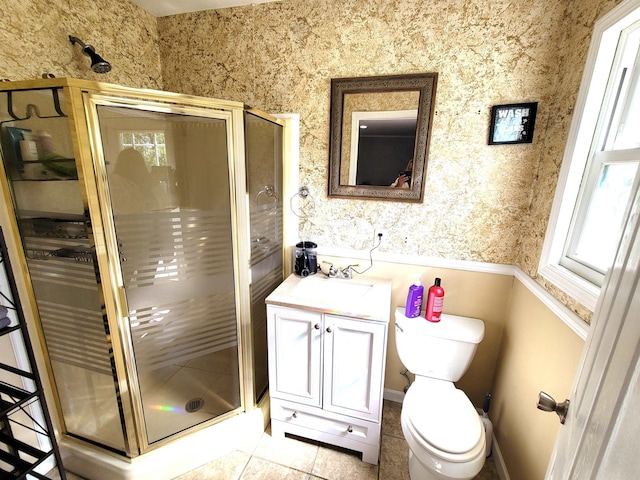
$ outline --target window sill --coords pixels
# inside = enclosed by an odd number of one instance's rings
[[[569,270],[559,265],[549,264],[539,269],[538,273],[545,279],[580,303],[592,312],[595,310],[596,305],[600,292],[600,288],[575,274]]]

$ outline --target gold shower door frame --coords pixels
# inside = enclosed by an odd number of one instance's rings
[[[48,403],[58,411],[53,420],[68,440],[79,439],[85,446],[92,444],[111,452],[131,458],[166,445],[179,438],[245,412],[260,410],[264,419],[268,419],[268,395],[257,401],[254,386],[253,362],[252,299],[245,294],[252,284],[251,255],[252,248],[250,203],[247,190],[244,113],[248,111],[284,128],[281,138],[288,138],[288,124],[256,110],[246,108],[243,103],[159,91],[145,90],[83,80],[64,78],[4,82],[0,92],[61,91],[62,111],[55,116],[68,127],[69,143],[69,160],[76,159],[79,211],[75,212],[87,229],[88,240],[82,241],[95,249],[95,263],[91,262],[93,273],[99,282],[95,291],[100,297],[96,314],[100,319],[99,326],[108,326],[108,332],[95,332],[97,340],[104,341],[108,373],[107,388],[112,384],[123,434],[122,443],[113,446],[83,435],[76,435],[67,426],[44,330],[18,222],[21,217],[14,204],[10,182],[3,162],[0,166],[1,182],[4,204],[1,210],[11,228],[7,231],[9,253],[17,258],[19,288],[25,293],[23,304],[39,340],[51,389],[47,389],[55,401]],[[232,239],[236,326],[238,350],[240,406],[234,410],[152,444],[147,441],[132,345],[132,337],[127,321],[128,309],[113,222],[110,198],[104,188],[107,180],[96,112],[97,105],[111,105],[165,113],[192,115],[206,119],[224,119],[227,126],[226,135]],[[76,316],[77,322],[61,323],[63,339],[70,348],[76,348],[73,335],[64,336],[64,328],[74,327],[86,319]],[[261,202],[272,202],[275,197],[260,195]],[[282,161],[284,166],[292,152],[285,152]],[[76,240],[62,240],[56,249]],[[84,363],[91,367],[92,358],[83,357]],[[278,191],[281,209],[282,199],[289,196]],[[72,181],[62,181],[60,185],[72,186]],[[275,248],[283,248],[279,238]],[[98,410],[98,415],[104,415],[104,410]]]
[[[130,98],[119,89],[112,93],[102,87],[99,93],[71,91],[72,103],[75,109],[82,171],[86,173],[85,180],[86,196],[93,227],[98,266],[100,271],[106,311],[112,338],[114,363],[124,422],[123,429],[128,457],[134,457],[161,446],[181,436],[211,425],[242,412],[256,408],[253,402],[252,344],[250,323],[251,299],[237,293],[250,284],[249,259],[249,214],[242,196],[246,178],[244,152],[243,104],[175,95],[169,98],[162,92],[145,91],[143,100],[138,93]],[[129,310],[119,255],[119,246],[115,228],[98,116],[98,107],[123,107],[148,112],[155,112],[223,120],[226,125],[227,158],[229,177],[232,237],[234,246],[232,258],[235,296],[236,330],[239,360],[240,407],[220,416],[157,441],[150,442],[147,434],[129,317]],[[77,120],[84,117],[86,124]],[[103,224],[97,226],[98,217]],[[82,115],[77,108],[84,108]]]

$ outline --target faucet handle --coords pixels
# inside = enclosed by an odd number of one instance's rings
[[[352,264],[354,265],[349,265],[341,269],[342,278],[349,279],[353,278],[352,277],[352,272],[355,271],[354,268],[359,266],[359,264]]]
[[[327,261],[323,261],[320,263],[329,265],[329,270],[327,274],[330,277],[335,277],[338,273],[338,271],[333,264],[333,263]]]

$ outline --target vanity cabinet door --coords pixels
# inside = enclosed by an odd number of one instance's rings
[[[386,336],[386,324],[330,315],[326,315],[324,325],[324,342],[325,366],[323,382],[324,398],[323,406],[325,410],[368,420],[379,421],[381,408],[384,371]]]
[[[271,397],[292,401],[313,406],[321,407],[322,351],[322,314],[308,311],[268,306],[269,381]]]

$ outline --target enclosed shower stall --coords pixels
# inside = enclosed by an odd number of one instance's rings
[[[283,279],[282,207],[283,124],[276,119],[239,103],[69,79],[0,83],[0,125],[3,162],[0,183],[16,244],[21,246],[23,275],[31,296],[64,436],[131,459],[169,444],[176,439],[259,408],[267,389],[266,314],[264,299]]]

